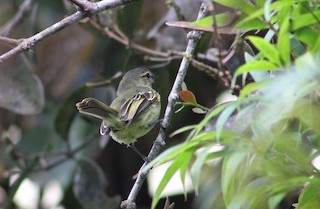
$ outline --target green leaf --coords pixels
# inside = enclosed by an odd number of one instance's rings
[[[281,59],[285,65],[289,65],[290,63],[290,42],[289,23],[289,12],[286,17],[284,19],[281,26],[280,25],[280,29],[278,37],[277,49],[278,49],[280,56]]]
[[[217,136],[216,136],[219,141],[221,134],[221,133],[223,129],[225,124],[228,120],[232,114],[233,114],[237,107],[237,102],[233,102],[233,103],[229,105],[222,111],[217,120],[216,125],[216,132]]]
[[[195,133],[193,134],[195,135],[199,134],[203,129],[208,122],[214,117],[218,115],[221,111],[229,105],[229,103],[223,103],[225,104],[220,104],[220,105],[215,107],[209,111],[209,112],[206,116],[198,125]]]
[[[300,195],[298,204],[297,209],[307,209],[316,208],[320,208],[320,198],[319,200],[320,194],[320,189],[319,185],[307,185],[303,190]]]
[[[279,67],[269,61],[263,60],[254,60],[256,61],[249,62],[245,64],[238,68],[235,74],[237,76],[238,76],[244,73],[248,73],[252,71],[262,71],[277,70],[278,68]]]
[[[278,25],[281,26],[283,24],[284,20],[288,19],[290,17],[292,9],[292,7],[291,6],[293,5],[288,5],[288,6],[281,7],[277,13],[276,16],[275,21],[277,21]]]
[[[175,146],[169,148],[164,151],[158,156],[153,160],[146,165],[143,169],[142,172],[145,172],[155,166],[158,165],[162,164],[176,158],[179,154],[180,155],[183,150],[187,149],[185,143],[182,143]]]
[[[256,0],[256,4],[259,8],[263,7],[265,0]]]
[[[210,161],[215,159],[225,157],[233,152],[227,149],[223,148],[222,150],[213,152],[209,152],[208,157],[207,155],[206,161]],[[232,137],[234,138],[235,136],[233,135]]]
[[[193,185],[195,189],[195,194],[198,195],[199,191],[200,176],[202,168],[209,153],[210,148],[206,148],[203,150],[201,150],[199,155],[198,155],[196,160],[193,164],[191,170],[191,176],[193,183]]]
[[[238,1],[230,0],[212,0],[215,2],[230,8],[238,9],[244,13],[246,14],[250,14],[256,10],[257,8],[252,4],[244,0],[236,0]]]
[[[181,181],[183,185],[184,191],[184,196],[186,200],[187,198],[187,191],[185,187],[185,179],[187,171],[189,167],[190,161],[194,153],[195,149],[190,149],[186,152],[188,153],[189,153],[189,154],[185,156],[185,160],[184,161],[180,166],[180,175]]]
[[[190,149],[195,149],[204,146],[208,143],[213,143],[213,139],[217,138],[216,137],[216,132],[212,131],[208,132],[205,132],[200,134],[196,136],[191,140],[184,143],[179,144],[170,148],[169,148],[163,152],[156,158],[145,166],[142,171],[145,171],[152,168],[153,167],[158,164],[162,164],[169,161],[177,158],[181,153],[185,152]],[[222,135],[228,137],[229,137],[227,132],[223,132]]]
[[[320,24],[319,22],[320,16],[320,11],[316,11],[312,13],[306,13],[308,14],[301,15],[298,17],[292,20],[292,25],[291,30],[297,30],[303,27],[309,26],[315,24]]]
[[[292,54],[294,57],[298,57],[306,53],[306,51],[305,47],[300,41],[293,37],[293,38],[290,39],[290,43],[292,52]]]
[[[212,28],[213,24],[213,16],[210,15],[202,19],[192,22],[192,26],[205,27]],[[230,21],[233,17],[234,16],[230,13],[219,13],[221,14],[216,14],[215,17],[218,26],[220,25],[224,25]]]
[[[213,18],[212,16],[208,16],[202,19],[198,20],[197,20],[193,22],[192,21],[192,26],[205,27],[212,28],[213,22]]]
[[[256,82],[258,83],[250,83],[248,84],[241,90],[239,98],[239,102],[241,102],[246,96],[255,91],[260,89],[265,86],[265,83],[261,82]]]
[[[312,52],[317,53],[319,53],[320,51],[320,37],[319,35],[313,47],[312,48]]]
[[[250,71],[250,75],[251,75],[255,82],[259,82],[269,77],[270,77],[269,71],[265,70],[261,71]],[[245,59],[246,63],[247,63],[251,62],[255,60],[254,57],[250,55],[251,54],[245,52]],[[235,76],[234,75],[232,82],[232,84],[235,84],[236,82],[237,77]],[[255,66],[254,69],[257,69]],[[246,65],[245,63],[244,65]]]
[[[277,209],[278,207],[278,206],[282,200],[283,200],[286,195],[286,193],[280,193],[278,194],[273,196],[268,199],[268,205],[269,209]]]
[[[247,21],[240,24],[241,23],[237,23],[234,27],[236,28],[250,30],[260,30],[269,28],[269,25],[263,21],[259,19],[251,19]]]
[[[309,27],[304,27],[306,28],[302,28],[296,31],[295,34],[294,34],[297,39],[304,43],[308,45],[308,47],[312,49],[314,46],[319,36],[319,33],[314,30],[313,29]]]
[[[180,168],[180,166],[186,163],[186,161],[190,159],[192,155],[194,150],[190,150],[183,153],[179,156],[177,158],[170,166],[167,170],[162,179],[154,195],[152,202],[151,208],[154,209],[159,201],[160,197],[161,194],[165,187],[168,183],[172,177]]]
[[[254,19],[261,18],[265,11],[265,8],[261,8],[257,9],[248,14],[248,16],[237,23],[235,27],[238,28],[243,28],[243,25],[247,24],[247,22],[251,21]],[[290,6],[294,5],[297,2],[306,1],[304,0],[286,0],[282,1],[276,1],[271,4],[269,8],[269,12],[271,12],[274,10],[283,9],[281,8]]]
[[[178,129],[172,133],[171,132],[170,137],[172,137],[182,133],[193,129],[197,127],[197,125],[187,125],[189,126],[185,126],[183,127]]]
[[[253,36],[249,36],[247,37],[256,48],[271,62],[277,65],[278,66],[280,66],[280,56],[278,51],[276,47],[262,38],[261,37]]]
[[[237,171],[236,171],[243,161],[244,159],[247,155],[247,153],[242,151],[238,151],[229,156],[224,157],[223,161],[222,172],[221,176],[222,176],[221,182],[222,190],[223,197],[226,205],[230,205],[229,204],[232,200],[233,196],[235,193],[235,185],[234,178],[237,174]]]

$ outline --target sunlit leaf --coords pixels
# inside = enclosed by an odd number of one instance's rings
[[[175,158],[182,152],[185,150],[185,144],[178,144],[178,145],[171,147],[162,152],[162,153],[153,160],[146,165],[143,169],[142,171],[146,171],[149,169],[150,169],[156,165],[160,165],[163,163],[165,163]]]
[[[199,155],[198,155],[196,160],[193,164],[191,170],[191,176],[195,190],[196,195],[198,195],[199,191],[200,178],[201,170],[204,164],[206,159],[209,154],[209,149],[211,148],[205,148],[203,151],[202,149]]]
[[[197,125],[187,125],[189,126],[185,126],[179,129],[177,129],[177,130],[170,134],[170,137],[172,137],[187,131],[194,129],[196,126]]]
[[[320,198],[319,200],[320,192],[320,187],[315,185],[307,185],[301,193],[299,199],[297,209],[307,209],[316,208],[320,208]]]
[[[290,63],[290,42],[289,23],[289,14],[287,14],[287,15],[284,19],[281,26],[280,25],[280,29],[278,37],[277,48],[279,52],[281,60],[282,60],[285,65],[289,65]]]
[[[233,196],[235,193],[235,185],[234,176],[236,176],[238,167],[242,164],[245,157],[246,157],[247,153],[239,151],[240,152],[236,152],[229,156],[225,157],[223,161],[222,174],[222,178],[221,183],[222,187],[222,191],[225,202],[227,206],[232,200]]]
[[[278,51],[275,46],[263,39],[263,38],[255,36],[249,36],[247,37],[256,48],[270,61],[279,66],[280,66],[280,56]]]
[[[190,151],[182,153],[181,154],[170,166],[167,170],[160,183],[154,195],[151,208],[154,209],[159,201],[160,197],[161,194],[165,187],[168,183],[172,177],[180,168],[180,166],[186,163],[186,160],[190,159],[193,153],[193,150],[190,150]]]
[[[194,153],[195,149],[189,149],[188,151],[189,155],[186,155],[184,159],[184,161],[180,166],[180,174],[181,182],[183,186],[184,190],[184,195],[186,201],[187,199],[187,190],[185,186],[186,180],[185,181],[187,173],[189,167],[190,161]]]
[[[260,90],[262,87],[266,85],[267,84],[261,83],[250,83],[248,84],[242,89],[240,93],[239,100],[240,101],[250,94],[253,93],[254,93],[254,91]]]
[[[264,60],[256,60],[251,62],[246,63],[238,68],[235,74],[237,76],[238,76],[244,73],[248,73],[252,71],[257,71],[276,70],[280,68],[276,65],[268,61]]]
[[[215,20],[216,18],[218,28],[218,32],[224,34],[234,34],[238,32],[240,30],[236,30],[231,28],[223,27],[218,27],[221,26],[225,26],[231,24],[232,19],[234,18],[232,13],[222,13],[220,14],[216,14],[215,16]],[[213,26],[213,18],[212,16],[208,16],[204,18],[191,23],[191,25],[187,24],[185,24],[181,27],[186,28],[198,30],[202,30],[208,32],[212,32],[214,31]],[[173,26],[173,24],[171,23],[167,23],[171,26]],[[180,23],[180,27],[182,24],[183,23]]]
[[[318,36],[317,40],[315,42],[313,47],[312,48],[312,52],[317,53],[319,53],[320,49],[320,36]]]
[[[283,200],[286,195],[286,193],[280,193],[278,194],[273,196],[268,199],[268,203],[269,209],[277,209],[278,207],[278,206],[282,200]]]
[[[185,152],[190,149],[195,149],[200,147],[208,143],[213,143],[216,138],[216,132],[211,131],[209,132],[202,133],[196,136],[189,141],[177,145],[169,148],[163,152],[155,159],[146,165],[143,169],[143,171],[145,171],[149,169],[158,164],[162,164],[169,161],[177,158],[181,153]],[[221,135],[225,136],[229,133],[224,133]]]
[[[300,16],[292,21],[292,28],[290,29],[295,30],[300,29],[300,28],[308,26],[315,24],[319,24],[320,11],[314,11],[316,12],[304,14]]]
[[[216,125],[217,138],[220,139],[221,133],[226,123],[232,114],[233,114],[237,107],[237,103],[235,101],[234,103],[229,105],[222,111],[217,120]]]
[[[311,28],[309,27],[304,27],[306,28],[302,28],[296,31],[294,35],[297,39],[304,43],[308,45],[308,47],[313,48],[314,48],[316,42],[319,37],[319,33]]]
[[[255,10],[248,14],[248,16],[237,23],[235,27],[240,28],[241,28],[248,23],[247,22],[251,21],[254,19],[261,18],[265,11],[263,7],[260,8]],[[286,0],[284,1],[276,1],[272,3],[269,7],[269,12],[272,12],[273,10],[280,9],[284,7],[288,7],[297,2],[306,1],[304,0]]]
[[[221,104],[211,109],[203,120],[198,124],[197,129],[195,133],[195,135],[196,135],[201,132],[206,125],[212,118],[216,116],[225,108],[230,104],[228,103],[223,103],[225,104]]]
[[[243,12],[247,14],[249,14],[253,12],[257,9],[255,6],[247,1],[243,0],[236,0],[238,1],[230,0],[212,0],[215,2],[230,8],[238,9]]]
[[[266,29],[270,26],[268,24],[263,21],[259,19],[251,19],[245,22],[240,24],[236,24],[235,28],[237,28],[245,30],[261,30]]]

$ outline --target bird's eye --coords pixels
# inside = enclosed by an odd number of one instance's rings
[[[152,77],[150,72],[148,72],[144,74],[143,77],[150,78]]]

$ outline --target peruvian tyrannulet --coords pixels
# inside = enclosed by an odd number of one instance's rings
[[[76,104],[76,106],[80,113],[96,117],[103,120],[100,129],[100,133],[104,135],[109,133],[112,138],[119,143],[129,145],[135,142],[136,140],[149,132],[157,122],[159,118],[161,106],[159,93],[152,88],[152,84],[154,80],[154,75],[147,68],[137,68],[127,72],[123,77],[118,86],[116,97],[109,106],[93,98],[86,98]]]

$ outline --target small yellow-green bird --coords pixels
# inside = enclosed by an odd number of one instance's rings
[[[159,117],[161,108],[160,97],[159,93],[151,87],[155,77],[153,73],[146,68],[136,68],[129,71],[125,74],[120,82],[117,90],[116,97],[109,106],[100,101],[93,98],[86,98],[76,104],[76,106],[80,113],[102,119],[100,130],[101,135],[109,134],[116,142],[130,146],[136,151],[137,151],[133,145],[136,140],[149,132],[159,120]]]

